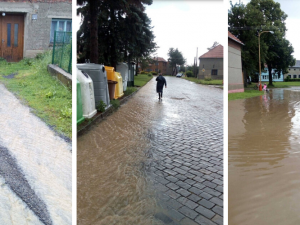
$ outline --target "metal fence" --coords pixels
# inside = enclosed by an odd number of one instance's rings
[[[55,31],[54,34],[53,48],[52,63],[58,66],[69,73],[72,74],[72,32]]]

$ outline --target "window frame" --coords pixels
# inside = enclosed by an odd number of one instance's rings
[[[72,19],[66,19],[52,18],[51,22],[50,31],[50,44],[53,44],[54,42],[54,32],[56,31],[60,31],[59,29],[59,25],[62,21],[64,23],[63,28],[63,30],[61,31],[68,32],[72,32]],[[53,33],[53,38],[51,41],[52,36],[51,38],[52,32],[52,24],[53,22],[57,22],[56,27],[56,28]],[[71,22],[71,31],[66,31],[67,27],[67,23],[70,22]]]
[[[218,69],[212,69],[211,71],[211,75],[217,76],[218,74]],[[215,72],[216,72],[216,74],[212,73]]]

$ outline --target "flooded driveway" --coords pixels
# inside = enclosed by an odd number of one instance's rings
[[[284,225],[300,224],[300,216],[299,212],[300,204],[300,135],[300,88],[294,88],[290,89],[274,89],[268,94],[262,96],[244,100],[237,100],[229,102],[229,139],[228,143],[229,149],[229,225],[248,225],[250,224],[261,225],[269,224],[276,225],[286,224]]]
[[[203,224],[222,224],[223,208],[223,123],[223,91],[217,88],[199,85],[179,78],[171,77],[166,77],[168,87],[164,89],[163,100],[159,101],[155,90],[156,82],[154,78],[116,112],[97,125],[93,126],[91,130],[78,138],[77,163],[77,188],[78,224]]]
[[[31,112],[31,109],[24,105],[0,83],[0,187],[0,224],[33,224],[37,225],[41,224],[50,225],[70,225],[72,222],[72,164],[71,144],[55,134],[49,127]]]

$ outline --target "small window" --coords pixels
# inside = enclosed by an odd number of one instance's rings
[[[291,78],[291,75],[288,75],[289,78]]]
[[[300,78],[300,74],[298,77]]]
[[[11,25],[9,22],[7,25],[7,47],[11,47]]]
[[[297,78],[297,75],[293,75],[293,78]]]
[[[211,71],[211,75],[217,75],[217,71],[218,70],[214,69]]]
[[[53,43],[54,41],[54,32],[56,31],[60,31],[71,32],[72,30],[72,20],[60,19],[52,19],[51,25],[50,38],[50,43]]]

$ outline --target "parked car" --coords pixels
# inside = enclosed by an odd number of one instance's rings
[[[178,77],[180,77],[184,74],[180,73],[179,73],[175,76]]]

